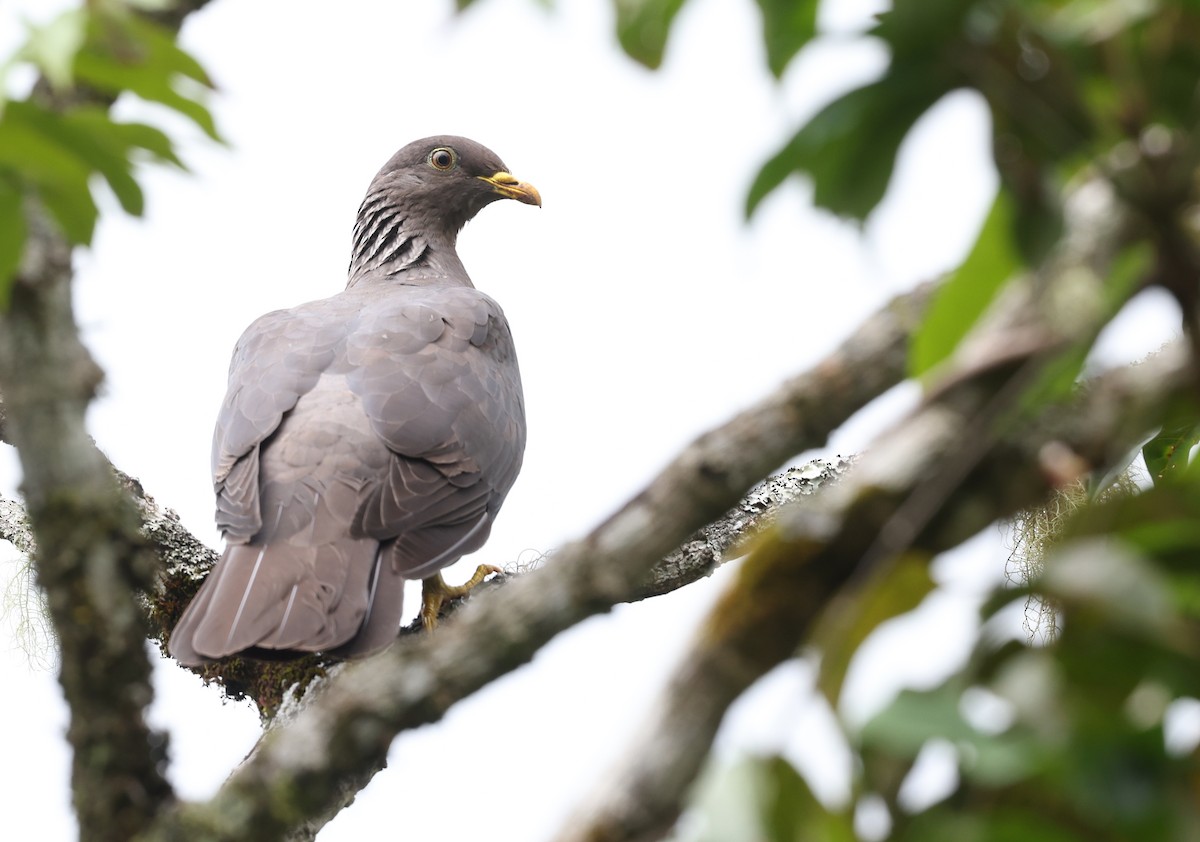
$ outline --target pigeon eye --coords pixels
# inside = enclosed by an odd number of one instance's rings
[[[451,148],[445,147],[440,147],[435,149],[429,154],[428,161],[436,169],[445,171],[454,167],[457,162],[457,155]]]

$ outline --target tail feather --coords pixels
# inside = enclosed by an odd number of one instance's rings
[[[364,626],[372,596],[371,580],[380,548],[376,540],[348,538],[315,547],[283,543],[263,546],[230,544],[175,628],[170,643],[170,652],[181,664],[197,665],[253,648],[310,652],[334,650],[351,642]],[[397,616],[390,631],[393,639],[400,624]],[[373,637],[381,637],[384,631],[375,629]],[[387,595],[391,596],[392,585],[389,581]]]
[[[366,657],[390,645],[396,638],[403,618],[405,578],[394,570],[387,560],[389,553],[382,548],[377,555],[368,609],[360,630],[350,641],[331,653],[337,657],[348,658]]]

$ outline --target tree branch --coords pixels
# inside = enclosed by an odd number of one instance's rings
[[[1093,470],[1103,471],[1139,441],[1174,391],[1186,388],[1190,377],[1184,346],[1178,343],[1145,364],[1112,372],[1096,380],[1069,413],[1054,410],[1037,426],[1014,428],[979,458],[937,517],[920,528],[908,547],[877,551],[878,538],[902,515],[907,504],[976,422],[981,395],[961,388],[926,406],[877,445],[835,489],[780,514],[777,526],[762,537],[729,588],[713,608],[692,649],[683,659],[654,715],[633,743],[635,748],[588,805],[563,828],[558,842],[629,842],[658,839],[676,819],[728,707],[750,684],[795,653],[823,610],[847,584],[864,581],[871,566],[892,563],[898,550],[932,555],[956,545],[993,522],[1043,499],[1054,487],[1053,449],[1063,447]]]
[[[1078,348],[1087,348],[1110,313],[1084,305],[1076,285],[1083,278],[1096,280],[1092,295],[1103,295],[1101,281],[1122,246],[1123,209],[1092,192],[1068,219],[1071,226],[1059,252],[1039,277],[1010,287],[979,327],[960,347],[937,389],[913,415],[878,440],[843,481],[825,494],[788,509],[756,543],[735,580],[711,612],[632,751],[556,838],[561,842],[638,842],[660,838],[676,820],[728,707],[752,682],[795,653],[821,613],[841,591],[867,581],[875,567],[892,564],[910,551],[930,557],[970,537],[989,524],[1041,500],[1056,487],[1091,469],[1103,473],[1158,424],[1163,406],[1189,386],[1192,374],[1183,345],[1175,344],[1143,364],[1108,373],[1032,418],[1021,409],[1029,394],[1037,394]]]
[[[698,530],[652,568],[642,585],[625,600],[630,602],[665,594],[709,575],[727,559],[738,554],[738,544],[772,524],[782,508],[814,494],[829,482],[837,480],[849,467],[851,461],[839,458],[835,461],[815,459],[800,467],[793,467],[780,474],[770,476],[757,485],[732,509],[716,521]]]
[[[0,428],[20,454],[29,525],[36,540],[35,566],[61,648],[60,682],[71,713],[67,735],[73,750],[72,783],[75,808],[83,840],[128,840],[142,831],[174,794],[164,775],[166,737],[148,726],[142,714],[151,700],[150,665],[144,650],[146,628],[135,595],[152,588],[156,561],[139,533],[137,514],[85,430],[85,412],[103,375],[80,340],[71,305],[71,247],[32,195],[24,205],[28,235],[6,309],[0,315],[0,391],[5,397]],[[51,108],[63,110],[84,102],[112,102],[88,90],[53,91],[43,78],[33,94]]]
[[[14,283],[10,305],[0,318],[0,386],[6,399],[7,433],[19,451],[30,524],[38,544],[37,569],[62,651],[61,683],[72,714],[68,737],[72,745],[75,804],[84,839],[128,839],[145,826],[156,807],[172,796],[161,770],[165,760],[165,737],[146,726],[141,713],[151,697],[150,667],[143,650],[145,627],[132,595],[152,584],[154,563],[137,532],[137,518],[85,430],[84,415],[101,373],[79,340],[70,305],[70,250],[41,214],[34,211],[24,265]]]

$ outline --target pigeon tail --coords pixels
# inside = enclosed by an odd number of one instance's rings
[[[390,642],[398,631],[403,600],[403,580],[379,564],[380,546],[376,540],[345,538],[320,546],[230,544],[175,628],[169,644],[170,653],[183,665],[196,666],[247,650],[287,650],[295,653],[329,651],[345,647],[341,657],[370,654]],[[369,642],[355,643],[359,631],[368,632]]]

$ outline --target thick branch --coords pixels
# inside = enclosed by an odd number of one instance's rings
[[[85,430],[83,417],[101,373],[79,341],[70,305],[70,251],[44,218],[35,212],[25,261],[13,288],[10,306],[0,321],[0,388],[5,396],[8,435],[20,453],[30,523],[38,544],[37,571],[62,650],[60,680],[72,712],[68,736],[73,748],[73,788],[84,839],[121,839],[134,835],[172,791],[161,773],[166,738],[148,729],[141,712],[151,697],[150,668],[144,652],[145,629],[133,595],[152,583],[153,555],[144,550],[135,514]]]
[[[146,628],[135,595],[152,587],[155,560],[139,533],[137,514],[85,430],[85,413],[103,374],[80,341],[71,306],[71,250],[67,241],[31,196],[25,209],[29,234],[7,308],[0,316],[0,391],[5,395],[0,429],[20,454],[29,520],[37,544],[36,567],[62,651],[60,681],[71,712],[68,737],[73,749],[72,788],[83,840],[127,840],[138,834],[173,794],[164,776],[166,736],[149,728],[142,715],[152,697],[150,666],[144,650]],[[65,109],[81,102],[109,102],[88,91],[52,92],[43,79],[34,91],[49,107]]]
[[[475,601],[431,638],[403,642],[365,664],[350,665],[290,723],[268,733],[257,751],[206,805],[186,805],[165,819],[151,839],[256,839],[277,836],[336,811],[350,791],[362,787],[383,764],[391,741],[399,731],[438,720],[450,705],[525,662],[555,634],[642,591],[648,570],[694,532],[730,509],[755,482],[797,452],[822,444],[830,432],[858,409],[903,379],[908,338],[934,288],[930,284],[899,298],[869,320],[817,369],[786,382],[778,391],[690,445],[652,484],[586,537],[556,552],[555,562]]]

